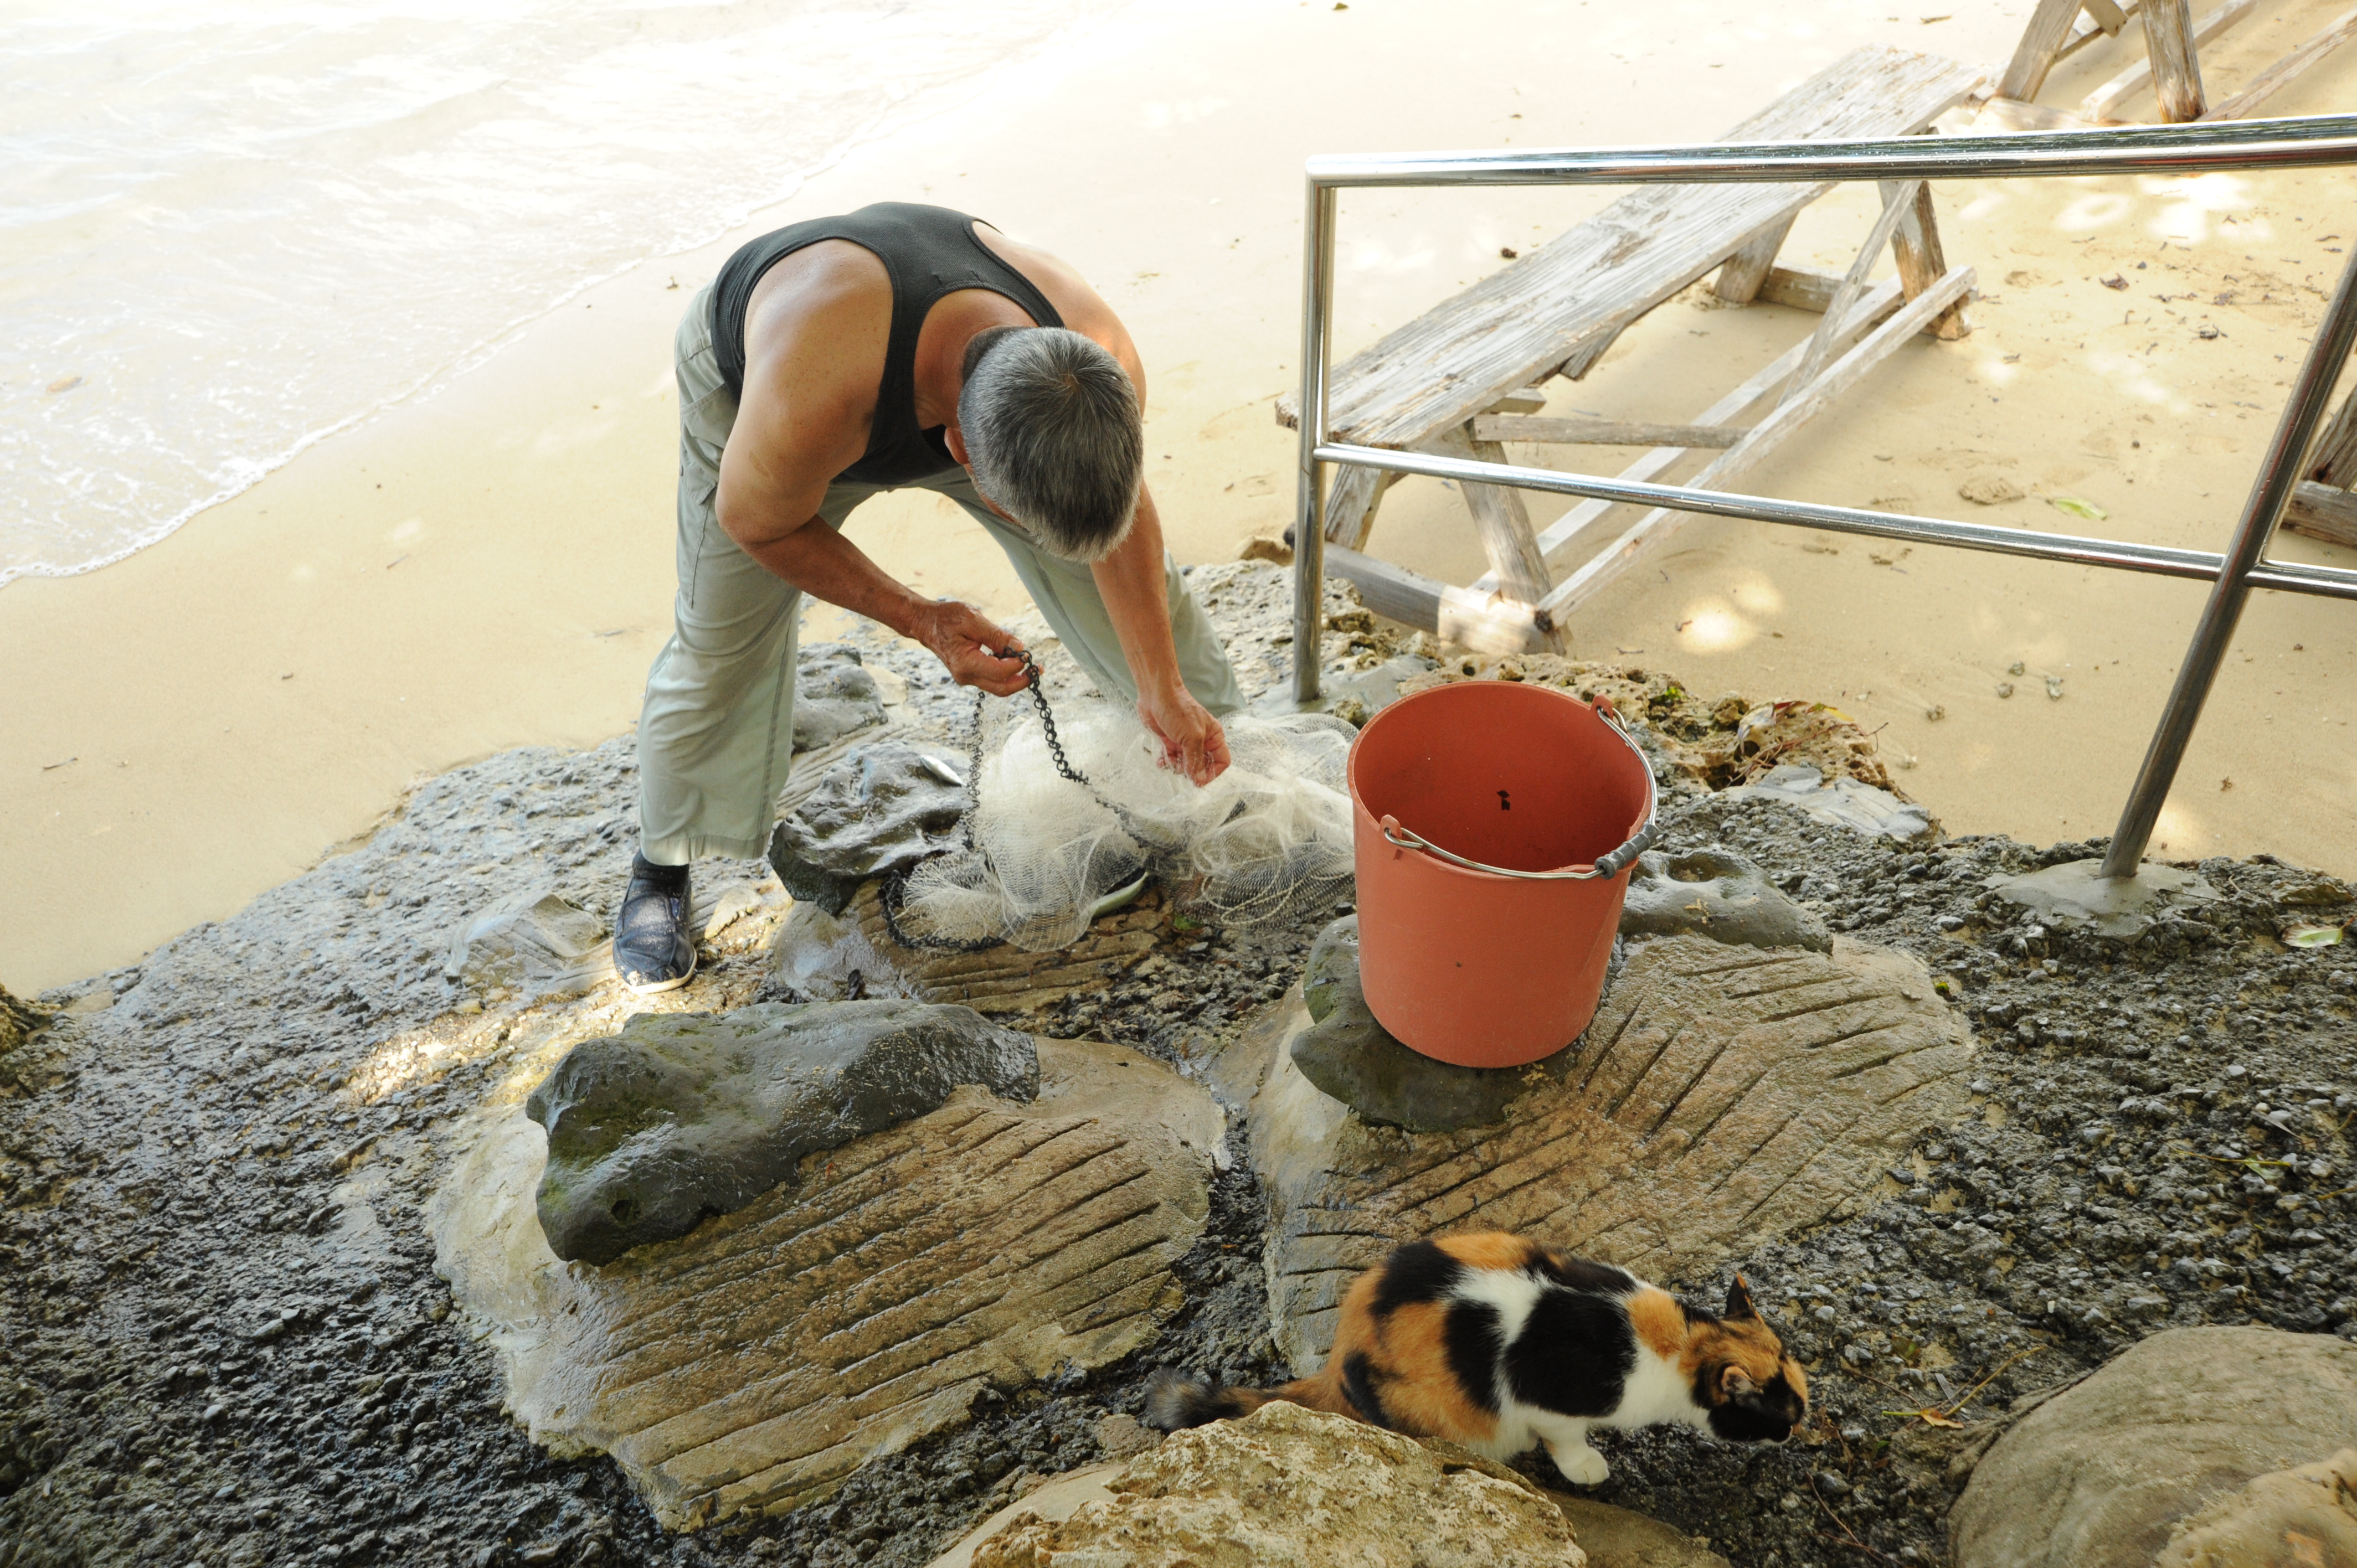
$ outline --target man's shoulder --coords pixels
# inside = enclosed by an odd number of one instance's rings
[[[745,349],[748,377],[758,368],[824,381],[839,372],[852,381],[874,381],[873,367],[857,367],[860,358],[880,356],[889,335],[893,292],[889,275],[873,253],[850,242],[822,241],[780,261],[758,288],[748,310]]]

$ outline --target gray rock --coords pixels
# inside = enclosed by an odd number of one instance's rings
[[[802,998],[815,1001],[846,1000],[864,989],[862,982],[867,974],[882,975],[888,968],[863,939],[855,918],[830,914],[813,903],[797,900],[781,925],[770,952],[769,972],[778,983]]]
[[[1255,712],[1269,714],[1318,713],[1335,717],[1360,728],[1376,713],[1398,700],[1400,684],[1437,668],[1436,660],[1413,654],[1400,654],[1367,670],[1346,674],[1329,674],[1322,681],[1320,697],[1306,703],[1294,697],[1288,685],[1275,686],[1252,704]]]
[[[1833,936],[1821,920],[1769,883],[1762,869],[1748,859],[1717,847],[1675,854],[1646,852],[1632,871],[1619,929],[1623,936],[1670,936],[1693,932],[1724,943],[1765,948],[1798,947],[1830,953]]]
[[[1390,1035],[1369,1010],[1360,983],[1358,920],[1351,915],[1328,925],[1312,946],[1303,981],[1304,999],[1314,1024],[1294,1036],[1289,1048],[1293,1062],[1317,1089],[1353,1108],[1367,1122],[1420,1133],[1447,1132],[1494,1123],[1502,1118],[1507,1103],[1531,1088],[1531,1073],[1545,1064],[1489,1070],[1452,1065],[1419,1054]]]
[[[881,742],[859,748],[830,769],[815,790],[778,822],[772,834],[768,859],[793,897],[840,915],[861,882],[887,873],[908,870],[931,855],[957,847],[967,792],[941,776],[923,750],[899,742]]]
[[[1891,792],[1844,776],[1826,781],[1817,767],[1799,762],[1778,767],[1752,784],[1732,787],[1722,793],[1728,800],[1764,799],[1793,805],[1814,820],[1848,828],[1870,836],[1880,835],[1909,842],[1933,837],[1939,829],[1926,809],[1918,803],[1900,800]]]
[[[1276,1402],[1239,1421],[1222,1421],[1179,1433],[1135,1459],[1106,1486],[1113,1500],[1078,1508],[1062,1522],[1021,1513],[972,1546],[973,1568],[1006,1568],[1051,1562],[1126,1564],[1131,1568],[1189,1568],[1204,1563],[1253,1563],[1261,1568],[1318,1568],[1342,1563],[1371,1568],[1491,1568],[1503,1563],[1580,1568],[1589,1561],[1561,1510],[1528,1478],[1497,1462],[1297,1405]]]
[[[2084,1381],[2040,1404],[1997,1441],[1979,1464],[1949,1521],[1959,1568],[2147,1568],[2169,1542],[2172,1524],[2233,1493],[2257,1477],[2324,1460],[2357,1442],[2357,1348],[2331,1337],[2250,1327],[2200,1327],[2163,1331],[2133,1347]]]
[[[24,1043],[48,1021],[46,1016],[10,994],[4,987],[0,987],[0,1053],[4,1053]]]
[[[2327,1461],[2261,1477],[2241,1489],[2176,1524],[2169,1545],[2154,1568],[2273,1568],[2276,1564],[2357,1563],[2357,1449],[2344,1449]]]
[[[1141,1425],[1133,1415],[1116,1413],[1103,1418],[1096,1423],[1094,1431],[1100,1449],[1107,1457],[1116,1460],[1125,1459],[1156,1446],[1162,1439],[1162,1434]]]
[[[610,954],[602,920],[544,888],[525,893],[473,919],[457,935],[444,966],[444,978],[482,994],[509,989],[536,1002],[585,993],[610,972]]]
[[[792,749],[797,754],[827,746],[851,734],[885,722],[883,693],[874,675],[865,668],[857,650],[840,644],[820,644],[801,650],[798,660]]]
[[[2195,873],[2155,863],[2145,863],[2135,878],[2116,879],[2101,875],[2101,859],[2086,859],[2047,866],[2025,875],[1987,878],[1984,884],[2007,901],[2059,924],[2087,924],[2104,936],[2126,941],[2143,934],[2158,920],[2183,909],[2217,901],[2220,895]]]
[[[762,1004],[726,1015],[640,1015],[616,1035],[576,1047],[529,1099],[526,1112],[547,1133],[548,1160],[538,1187],[537,1212],[551,1249],[559,1258],[604,1264],[645,1243],[684,1236],[707,1217],[731,1213],[793,1176],[797,1161],[933,1111],[960,1085],[980,1085],[1005,1098],[1029,1100],[1038,1092],[1038,1061],[1029,1036],[994,1026],[970,1009],[894,999],[800,1005]]]
[[[1664,1523],[1631,1510],[1553,1488],[1544,1488],[1571,1525],[1590,1568],[1730,1568],[1727,1559],[1697,1540]]]

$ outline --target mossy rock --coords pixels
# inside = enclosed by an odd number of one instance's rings
[[[548,1134],[548,1156],[538,1191],[538,1215],[551,1250],[561,1259],[603,1264],[644,1243],[683,1237],[707,1218],[734,1212],[792,1176],[801,1159],[932,1112],[960,1085],[978,1085],[1003,1098],[1028,1101],[1038,1094],[1038,1057],[1029,1036],[997,1027],[969,1008],[888,999],[808,1004],[761,1004],[724,1015],[639,1015],[616,1035],[577,1046],[527,1101],[527,1112]]]
[[[1544,1077],[1545,1063],[1509,1069],[1478,1069],[1448,1064],[1417,1052],[1391,1035],[1369,1009],[1361,984],[1358,920],[1354,915],[1330,923],[1315,940],[1305,971],[1302,991],[1313,1025],[1294,1036],[1289,1048],[1294,1064],[1319,1090],[1349,1105],[1369,1122],[1420,1133],[1448,1132],[1491,1124],[1502,1119],[1508,1104]]]

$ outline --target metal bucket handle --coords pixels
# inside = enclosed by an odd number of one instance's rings
[[[1401,825],[1394,816],[1384,815],[1379,824],[1386,842],[1400,849],[1417,849],[1449,863],[1472,871],[1519,880],[1605,880],[1617,875],[1654,844],[1660,833],[1656,817],[1658,800],[1652,765],[1636,743],[1609,697],[1598,696],[1592,707],[1636,757],[1646,783],[1646,806],[1639,829],[1626,843],[1597,858],[1589,868],[1531,872],[1495,866],[1455,854],[1434,843]]]

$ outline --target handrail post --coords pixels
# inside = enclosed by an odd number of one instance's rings
[[[2258,564],[2300,476],[2302,465],[2341,368],[2357,344],[2357,257],[2352,258],[2315,334],[2178,674],[2167,704],[2105,854],[2100,875],[2111,878],[2134,878],[2249,595],[2249,574]]]
[[[1323,469],[1314,454],[1326,438],[1329,381],[1328,339],[1332,313],[1333,252],[1337,190],[1312,174],[1308,177],[1304,239],[1304,270],[1297,517],[1294,528],[1295,606],[1292,663],[1294,697],[1300,703],[1315,702],[1320,695],[1320,652],[1323,630]]]

